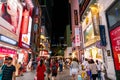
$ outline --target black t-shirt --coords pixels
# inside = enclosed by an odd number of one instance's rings
[[[15,66],[12,65],[8,67],[9,66],[4,65],[2,68],[3,72],[3,75],[2,80],[12,80],[13,72],[17,71],[16,70]]]

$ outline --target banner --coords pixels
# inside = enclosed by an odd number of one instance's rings
[[[80,32],[79,28],[75,28],[75,46],[80,46]]]
[[[106,39],[105,26],[103,25],[99,25],[100,34],[101,42],[101,46],[106,46],[107,44]]]
[[[110,31],[110,36],[111,42],[112,46],[111,44],[112,48],[112,49],[114,57],[114,61],[116,70],[120,70],[120,26]]]

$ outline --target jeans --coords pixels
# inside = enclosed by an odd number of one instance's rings
[[[63,66],[64,65],[60,64],[60,72],[64,71],[63,70]]]
[[[101,71],[98,71],[98,80],[101,80]]]

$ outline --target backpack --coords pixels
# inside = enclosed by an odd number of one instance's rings
[[[57,73],[57,67],[54,63],[52,67],[52,72],[55,73]]]

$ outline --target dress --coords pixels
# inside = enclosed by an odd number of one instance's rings
[[[44,63],[42,66],[38,65],[37,70],[37,80],[44,80],[44,73],[46,70]]]

